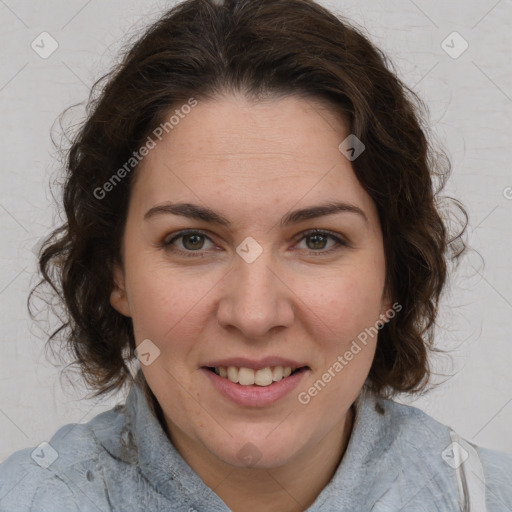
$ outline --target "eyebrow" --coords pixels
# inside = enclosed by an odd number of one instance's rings
[[[232,223],[226,218],[220,214],[209,208],[190,203],[175,203],[168,202],[155,206],[148,210],[144,216],[144,220],[148,220],[158,215],[169,214],[186,217],[187,218],[206,221],[206,222],[230,228]],[[359,207],[347,203],[337,202],[330,202],[322,204],[292,211],[287,214],[282,218],[280,223],[281,227],[296,224],[309,219],[340,213],[350,213],[358,215],[368,224],[368,219],[364,212]]]

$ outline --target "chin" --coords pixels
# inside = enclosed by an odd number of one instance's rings
[[[269,469],[276,468],[284,465],[294,458],[303,447],[299,439],[305,440],[303,436],[291,436],[288,430],[284,426],[283,430],[285,435],[280,436],[272,434],[273,427],[257,435],[247,435],[230,438],[228,442],[211,442],[212,438],[208,438],[208,440],[205,444],[212,454],[227,464],[240,468],[246,468]]]

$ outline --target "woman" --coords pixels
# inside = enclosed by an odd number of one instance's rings
[[[433,325],[446,276],[447,257],[460,255],[461,232],[451,240],[436,207],[436,187],[446,176],[432,157],[411,92],[388,69],[383,55],[361,34],[310,0],[187,1],[171,9],[140,38],[108,80],[70,149],[64,199],[67,222],[46,245],[39,261],[43,279],[60,290],[70,318],[62,329],[87,382],[99,395],[131,385],[126,403],[96,417],[87,424],[63,426],[47,444],[17,452],[0,466],[0,510],[239,511],[512,511],[512,457],[473,445],[419,410],[390,400],[398,392],[413,393],[427,388]],[[141,363],[134,379],[130,370],[134,357]]]

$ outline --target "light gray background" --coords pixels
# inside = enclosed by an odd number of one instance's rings
[[[512,78],[510,70],[512,5],[510,1],[355,0],[320,2],[364,27],[370,37],[390,56],[403,80],[422,96],[431,109],[430,121],[436,136],[448,149],[454,168],[447,192],[463,201],[470,214],[469,243],[485,259],[485,267],[475,252],[470,252],[455,275],[444,299],[437,337],[437,346],[450,350],[450,356],[437,360],[436,369],[454,375],[435,391],[413,402],[408,396],[402,400],[413,403],[475,443],[512,453],[512,337],[512,273],[509,266],[512,252],[512,198],[512,189],[511,156]],[[59,220],[49,189],[49,180],[58,177],[60,169],[48,132],[59,114],[70,105],[86,100],[92,83],[104,73],[116,59],[120,46],[172,4],[167,1],[30,1],[0,0],[0,110],[1,186],[0,201],[1,257],[0,270],[1,338],[0,343],[0,462],[15,450],[47,441],[60,426],[72,422],[85,422],[125,398],[117,395],[101,402],[80,400],[80,389],[62,388],[58,370],[46,361],[42,334],[29,318],[25,304],[30,287],[35,283],[36,260],[32,248]],[[455,60],[440,47],[443,40],[455,30],[469,43],[469,48]],[[30,46],[43,30],[51,34],[60,47],[44,60]],[[72,119],[80,121],[84,108],[75,109]],[[450,45],[460,49],[460,40],[447,40]]]

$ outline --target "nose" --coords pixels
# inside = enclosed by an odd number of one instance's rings
[[[264,250],[253,262],[249,263],[237,255],[235,266],[223,280],[222,295],[218,305],[217,316],[219,325],[227,329],[238,329],[246,339],[255,339],[268,337],[271,330],[275,331],[293,325],[295,314],[293,303],[295,295],[286,284],[286,277],[273,260],[270,253]]]

